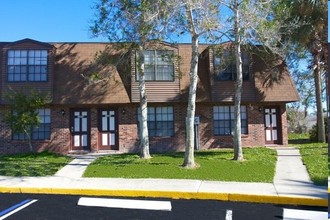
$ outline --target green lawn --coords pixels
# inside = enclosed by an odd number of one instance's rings
[[[157,178],[180,179],[193,179],[208,180],[229,181],[252,182],[272,182],[274,176],[276,161],[276,152],[266,148],[243,148],[245,162],[239,162],[231,160],[233,156],[233,150],[228,149],[201,151],[195,153],[195,160],[201,167],[192,170],[182,168],[181,165],[183,163],[184,153],[153,154],[151,160],[141,160],[137,155],[133,154],[112,155],[101,157],[89,165],[84,175],[85,177],[142,178]]]
[[[289,134],[289,144],[296,147],[300,149],[300,152],[304,163],[314,184],[318,185],[322,185],[326,186],[328,181],[328,173],[329,175],[328,168],[328,143],[314,143],[309,140],[308,134]]]
[[[73,159],[65,156],[61,156],[53,153],[45,152],[41,153],[18,154],[12,155],[4,155],[0,156],[0,176],[16,176],[14,177],[22,176],[45,176],[54,175],[58,170],[64,166]]]

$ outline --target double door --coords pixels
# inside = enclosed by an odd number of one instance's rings
[[[97,142],[97,149],[93,150],[118,150],[117,138],[118,134],[118,126],[117,122],[116,111],[112,109],[107,109],[105,110],[99,110],[97,114],[97,136],[93,137]],[[80,109],[75,109],[71,111],[71,124],[70,128],[71,132],[71,146],[72,150],[84,150],[91,151],[91,114],[90,110]]]

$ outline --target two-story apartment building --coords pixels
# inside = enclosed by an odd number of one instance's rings
[[[64,153],[83,150],[97,152],[108,150],[117,150],[123,152],[136,152],[139,146],[138,127],[139,114],[138,109],[139,104],[138,77],[136,63],[136,53],[118,48],[118,44],[104,43],[44,43],[29,39],[14,42],[0,42],[0,153],[24,152],[29,150],[22,134],[16,134],[4,122],[4,112],[9,110],[5,95],[13,90],[25,92],[26,88],[33,88],[48,93],[52,102],[44,109],[39,110],[41,121],[39,128],[33,128],[33,145],[36,151],[47,150]],[[175,151],[184,150],[185,140],[185,121],[188,95],[191,48],[190,44],[174,44],[161,43],[156,46],[151,44],[145,54],[145,72],[148,103],[148,123],[150,139],[150,150],[154,152]],[[297,101],[299,97],[289,73],[283,61],[274,62],[271,67],[263,58],[250,53],[243,53],[243,66],[244,76],[241,114],[243,146],[262,146],[271,144],[284,145],[288,144],[286,113],[286,103]],[[199,80],[198,84],[196,112],[199,143],[200,149],[231,147],[232,141],[234,101],[235,65],[229,58],[231,54],[227,44],[222,44],[221,54],[211,45],[200,45],[200,60],[198,74]]]

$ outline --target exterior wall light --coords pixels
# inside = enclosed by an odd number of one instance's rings
[[[63,117],[65,114],[65,110],[63,109],[61,109],[60,112]]]

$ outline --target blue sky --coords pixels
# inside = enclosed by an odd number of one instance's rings
[[[50,42],[86,42],[105,41],[108,39],[97,38],[99,39],[91,38],[88,32],[89,22],[93,17],[94,11],[92,7],[96,0],[1,0],[0,5],[1,9],[0,18],[0,25],[1,29],[0,36],[0,41],[14,41],[26,38],[31,38],[39,41]]]
[[[44,42],[107,42],[109,39],[102,37],[96,38],[92,38],[89,33],[89,27],[94,16],[95,11],[92,6],[99,0],[0,0],[0,6],[1,10],[0,17],[0,25],[1,29],[0,36],[0,41],[10,42],[23,39],[28,38]],[[184,37],[179,40],[181,42],[189,42],[189,38]]]
[[[26,38],[31,38],[39,41],[50,42],[98,42],[107,41],[107,38],[91,38],[88,30],[90,22],[93,17],[94,11],[92,8],[94,4],[97,0],[1,0],[0,5],[1,9],[0,18],[0,25],[1,29],[0,36],[0,41],[14,41]],[[330,33],[328,29],[328,37]]]

